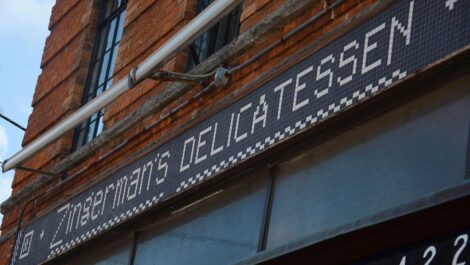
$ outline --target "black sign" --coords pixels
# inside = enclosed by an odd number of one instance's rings
[[[470,44],[470,0],[400,0],[389,8],[333,42],[208,119],[144,156],[117,171],[93,187],[78,195],[26,226],[21,232],[15,248],[13,264],[37,264],[53,258],[70,249],[182,192],[230,167],[269,149],[273,145],[313,126],[332,115],[379,93],[385,88],[430,64]]]
[[[470,258],[469,233],[464,232],[436,240],[411,247],[383,254],[364,261],[355,263],[355,265],[413,265],[417,264],[428,265],[438,264],[457,265],[464,265],[470,263]]]

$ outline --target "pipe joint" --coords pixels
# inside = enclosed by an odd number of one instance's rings
[[[138,81],[136,75],[138,68],[138,66],[137,66],[133,68],[132,69],[128,74],[127,78],[128,84],[129,89],[131,89],[135,87],[137,85]]]
[[[216,71],[214,77],[214,84],[218,87],[225,87],[229,82],[230,77],[230,73],[231,73],[229,69],[223,67],[219,67]]]

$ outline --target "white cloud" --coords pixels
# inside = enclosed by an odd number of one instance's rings
[[[49,20],[51,9],[55,1],[53,0],[0,0],[0,34],[15,34],[15,36],[19,36],[30,39],[31,38],[40,38],[41,40],[49,33],[47,28]]]

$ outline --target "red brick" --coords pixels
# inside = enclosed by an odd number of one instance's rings
[[[27,219],[43,212],[52,206],[75,194],[78,190],[101,177],[112,168],[118,166],[130,156],[162,138],[182,124],[189,121],[212,105],[218,102],[242,85],[248,83],[264,72],[280,63],[286,57],[317,40],[319,36],[331,31],[358,12],[375,1],[370,0],[359,3],[355,0],[351,0],[335,9],[335,19],[331,20],[331,15],[327,15],[271,51],[258,61],[248,66],[233,76],[234,83],[226,88],[213,90],[197,100],[192,101],[170,118],[146,130],[147,126],[154,124],[159,118],[201,90],[201,86],[194,86],[182,97],[132,128],[121,137],[111,142],[80,164],[68,170],[68,176],[78,174],[74,180],[64,184],[60,192],[39,202],[27,215]],[[67,0],[59,0],[53,9],[50,23],[51,33],[46,43],[43,57],[42,72],[38,79],[33,102],[34,110],[30,117],[23,144],[29,143],[79,107],[87,74],[96,25],[96,6],[91,6],[90,1]],[[191,19],[195,13],[196,0],[133,0],[128,3],[124,33],[115,67],[116,80],[125,77],[128,71],[142,62],[148,56],[160,47]],[[109,128],[121,121],[150,99],[168,87],[171,83],[146,80],[133,89],[127,92],[106,108],[105,117],[105,127]],[[72,143],[72,131],[68,133],[30,158],[25,165],[39,169],[46,169],[68,154]],[[259,42],[247,52],[227,63],[231,65],[236,65],[245,61],[320,11],[323,6],[322,2],[285,25],[274,31],[264,40]],[[281,6],[287,0],[243,0],[243,6],[241,32],[245,31]],[[38,174],[16,171],[13,187],[14,194],[37,178]],[[1,228],[3,232],[13,231],[22,205],[17,205],[6,214]],[[187,53],[183,52],[166,64],[162,69],[181,72],[185,70]],[[6,264],[7,258],[12,240],[0,244],[0,265]],[[54,182],[35,193],[40,194],[51,188]]]

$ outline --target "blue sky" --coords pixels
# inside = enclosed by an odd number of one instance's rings
[[[56,0],[0,0],[0,112],[26,127],[29,115],[32,109],[31,104],[37,78],[40,73],[40,63],[46,37],[49,35],[48,26],[51,9]],[[21,147],[23,132],[0,118],[0,162],[17,152]],[[14,171],[4,174],[0,172],[0,201],[2,202],[11,195],[11,183]]]

